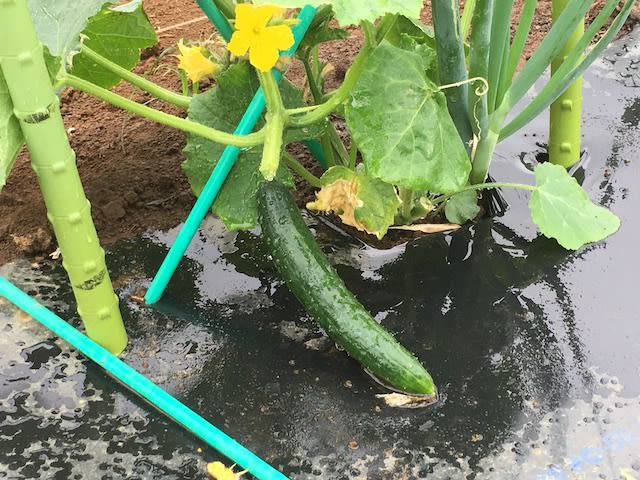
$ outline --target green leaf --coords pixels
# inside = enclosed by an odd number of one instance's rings
[[[370,0],[366,1],[360,0],[254,0],[253,4],[273,4],[288,8],[300,8],[309,5],[317,7],[321,5],[331,5],[334,10],[336,19],[341,26],[345,26],[358,24],[365,19],[372,22],[388,13],[394,14],[398,13],[411,18],[419,18],[420,12],[423,5],[423,0]]]
[[[448,200],[445,206],[445,213],[446,217],[449,222],[462,225],[466,222],[475,218],[479,214],[480,210],[477,200],[477,195],[476,191],[464,191],[453,196]]]
[[[342,166],[336,166],[329,169],[321,178],[323,185],[322,189],[316,194],[316,200],[307,204],[307,208],[318,211],[337,213],[344,223],[355,227],[359,230],[376,235],[379,240],[386,234],[389,226],[393,224],[395,215],[400,205],[400,201],[393,186],[369,175],[362,171],[354,171]]]
[[[91,18],[82,33],[84,38],[83,43],[97,53],[126,69],[131,70],[139,61],[140,49],[152,46],[158,42],[155,32],[144,11],[140,0],[135,0],[130,3],[111,8],[107,5],[97,14]],[[81,52],[73,57],[73,74],[105,88],[110,88],[120,81],[120,77],[94,62]]]
[[[231,67],[218,77],[216,87],[202,94],[194,96],[189,107],[188,118],[199,123],[229,132],[233,132],[242,117],[259,85],[255,72],[245,61]],[[236,163],[222,187],[217,198],[212,207],[212,211],[221,218],[229,229],[252,229],[257,223],[257,215],[255,199],[257,187],[264,179],[258,169],[261,161],[262,147],[258,146],[241,152]],[[187,159],[182,165],[195,194],[199,195],[221,155],[225,147],[194,135],[188,135],[187,144],[184,150]],[[280,83],[281,94],[286,107],[293,108],[302,106],[302,92],[284,79]],[[313,126],[303,129],[291,130],[284,135],[287,141],[316,138],[322,133],[321,127]],[[275,177],[292,188],[294,180],[282,161]],[[265,122],[261,119],[255,129],[260,129]]]
[[[17,118],[13,114],[13,105],[5,79],[0,70],[0,191],[5,184],[8,174],[24,142],[24,138]]]
[[[401,15],[399,15],[386,35],[385,39],[395,46],[400,46],[402,36],[407,36],[414,40],[417,44],[426,44],[435,49],[435,41],[433,28],[422,24],[419,20],[411,19]]]
[[[54,84],[57,76],[61,68],[61,58],[57,56],[52,55],[46,46],[43,46],[43,55],[46,67],[52,84]]]
[[[314,18],[309,28],[301,41],[298,51],[302,51],[313,47],[325,42],[346,39],[348,36],[348,32],[343,29],[332,28],[330,22],[333,17],[332,11],[329,7],[325,9],[320,9]]]
[[[389,183],[417,191],[426,190],[443,193],[454,193],[466,184],[471,167],[465,148],[449,115],[444,96],[426,76],[422,57],[416,53],[403,50],[383,40],[369,58],[345,108],[346,119],[354,140],[361,152],[369,174],[376,176]]]
[[[533,220],[545,236],[555,238],[559,244],[568,249],[577,249],[584,244],[601,240],[617,231],[620,225],[620,219],[607,209],[591,202],[586,192],[582,189],[574,178],[569,175],[563,167],[544,162],[535,168],[536,188],[533,192],[529,204]]]
[[[420,55],[424,64],[424,68],[427,72],[427,77],[435,82],[437,79],[437,59],[433,29],[424,25],[418,20],[413,20],[403,16],[398,16],[393,25],[384,38],[393,45],[407,51],[414,52]]]
[[[99,11],[104,4],[114,2],[107,0],[84,0],[80,1],[74,0],[28,0],[28,5],[39,39],[49,50],[51,54],[66,60],[70,52],[79,49],[79,35],[85,27],[89,18]]]

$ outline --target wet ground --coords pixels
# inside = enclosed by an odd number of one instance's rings
[[[637,271],[640,266],[640,216],[640,31],[636,29],[591,69],[585,80],[585,159],[575,173],[594,200],[610,207],[623,221],[619,232],[605,241],[572,253],[537,235],[528,215],[526,193],[503,192],[510,206],[504,215],[446,235],[432,235],[388,251],[374,250],[310,217],[320,243],[354,293],[391,332],[426,364],[443,394],[439,404],[423,409],[392,409],[374,395],[385,391],[326,339],[277,277],[254,233],[228,233],[215,219],[207,220],[161,302],[151,308],[134,303],[129,296],[148,284],[176,230],[121,242],[108,252],[108,263],[115,280],[131,341],[123,359],[293,479],[442,479],[640,479],[640,319],[637,310]],[[181,479],[205,478],[204,465],[218,455],[109,378],[104,372],[4,301],[0,308],[0,478],[146,478]],[[70,321],[79,324],[60,261],[33,265],[23,262],[0,266],[0,272]],[[492,174],[499,180],[532,182],[530,168],[546,135],[545,118],[501,146]]]

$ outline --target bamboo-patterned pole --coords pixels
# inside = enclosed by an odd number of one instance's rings
[[[30,154],[32,166],[37,176],[45,201],[48,219],[52,224],[77,303],[78,312],[82,319],[88,336],[114,354],[119,354],[126,346],[128,340],[119,309],[118,299],[114,292],[106,266],[104,252],[99,243],[91,215],[90,206],[83,189],[76,165],[75,154],[69,144],[59,107],[59,100],[53,89],[43,57],[43,48],[37,37],[27,5],[26,0],[0,0],[0,67],[7,83],[15,114],[19,121]]]

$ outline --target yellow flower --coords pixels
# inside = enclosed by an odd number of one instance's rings
[[[246,470],[237,473],[233,471],[235,464],[228,468],[221,462],[218,461],[207,464],[207,471],[210,477],[215,480],[238,480],[243,475],[248,471]]]
[[[271,26],[267,26],[268,22],[275,16],[281,15],[284,11],[279,7],[268,5],[254,6],[250,4],[237,4],[236,9],[236,19],[235,26],[236,30],[227,46],[228,50],[236,56],[244,56],[249,50],[249,59],[251,64],[262,72],[267,72],[277,63],[279,56],[279,51],[290,48],[294,43],[294,38],[290,27],[284,24]]]
[[[180,53],[177,57],[179,59],[179,63],[178,67],[186,72],[189,79],[193,82],[198,82],[203,78],[219,71],[219,67],[203,54],[203,49],[199,46],[185,46],[181,39],[178,44],[178,46]]]

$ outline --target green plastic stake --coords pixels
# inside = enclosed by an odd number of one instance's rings
[[[237,464],[246,469],[259,480],[287,480],[286,476],[207,421],[195,412],[163,390],[151,381],[74,328],[61,318],[2,277],[0,275],[0,297],[5,297],[10,301],[103,368],[114,378],[176,422],[180,424]]]
[[[59,100],[53,89],[44,61],[43,48],[36,35],[28,8],[25,0],[0,0],[0,67],[7,83],[14,108],[14,113],[18,119],[30,153],[32,166],[36,174],[63,258],[63,265],[68,274],[77,303],[78,311],[84,323],[88,336],[114,354],[119,354],[125,349],[128,340],[119,309],[118,299],[114,292],[90,212],[90,205],[85,195],[76,166],[75,154],[69,144],[59,108]]]
[[[549,145],[549,159],[551,163],[558,164],[568,168],[577,162],[580,158],[581,138],[582,77],[580,77],[570,85],[566,91],[551,104],[550,110]],[[584,33],[584,22],[580,22],[556,58],[551,63],[551,76],[560,66],[566,57]],[[572,2],[569,0],[552,0],[552,20],[554,23],[567,5]]]

